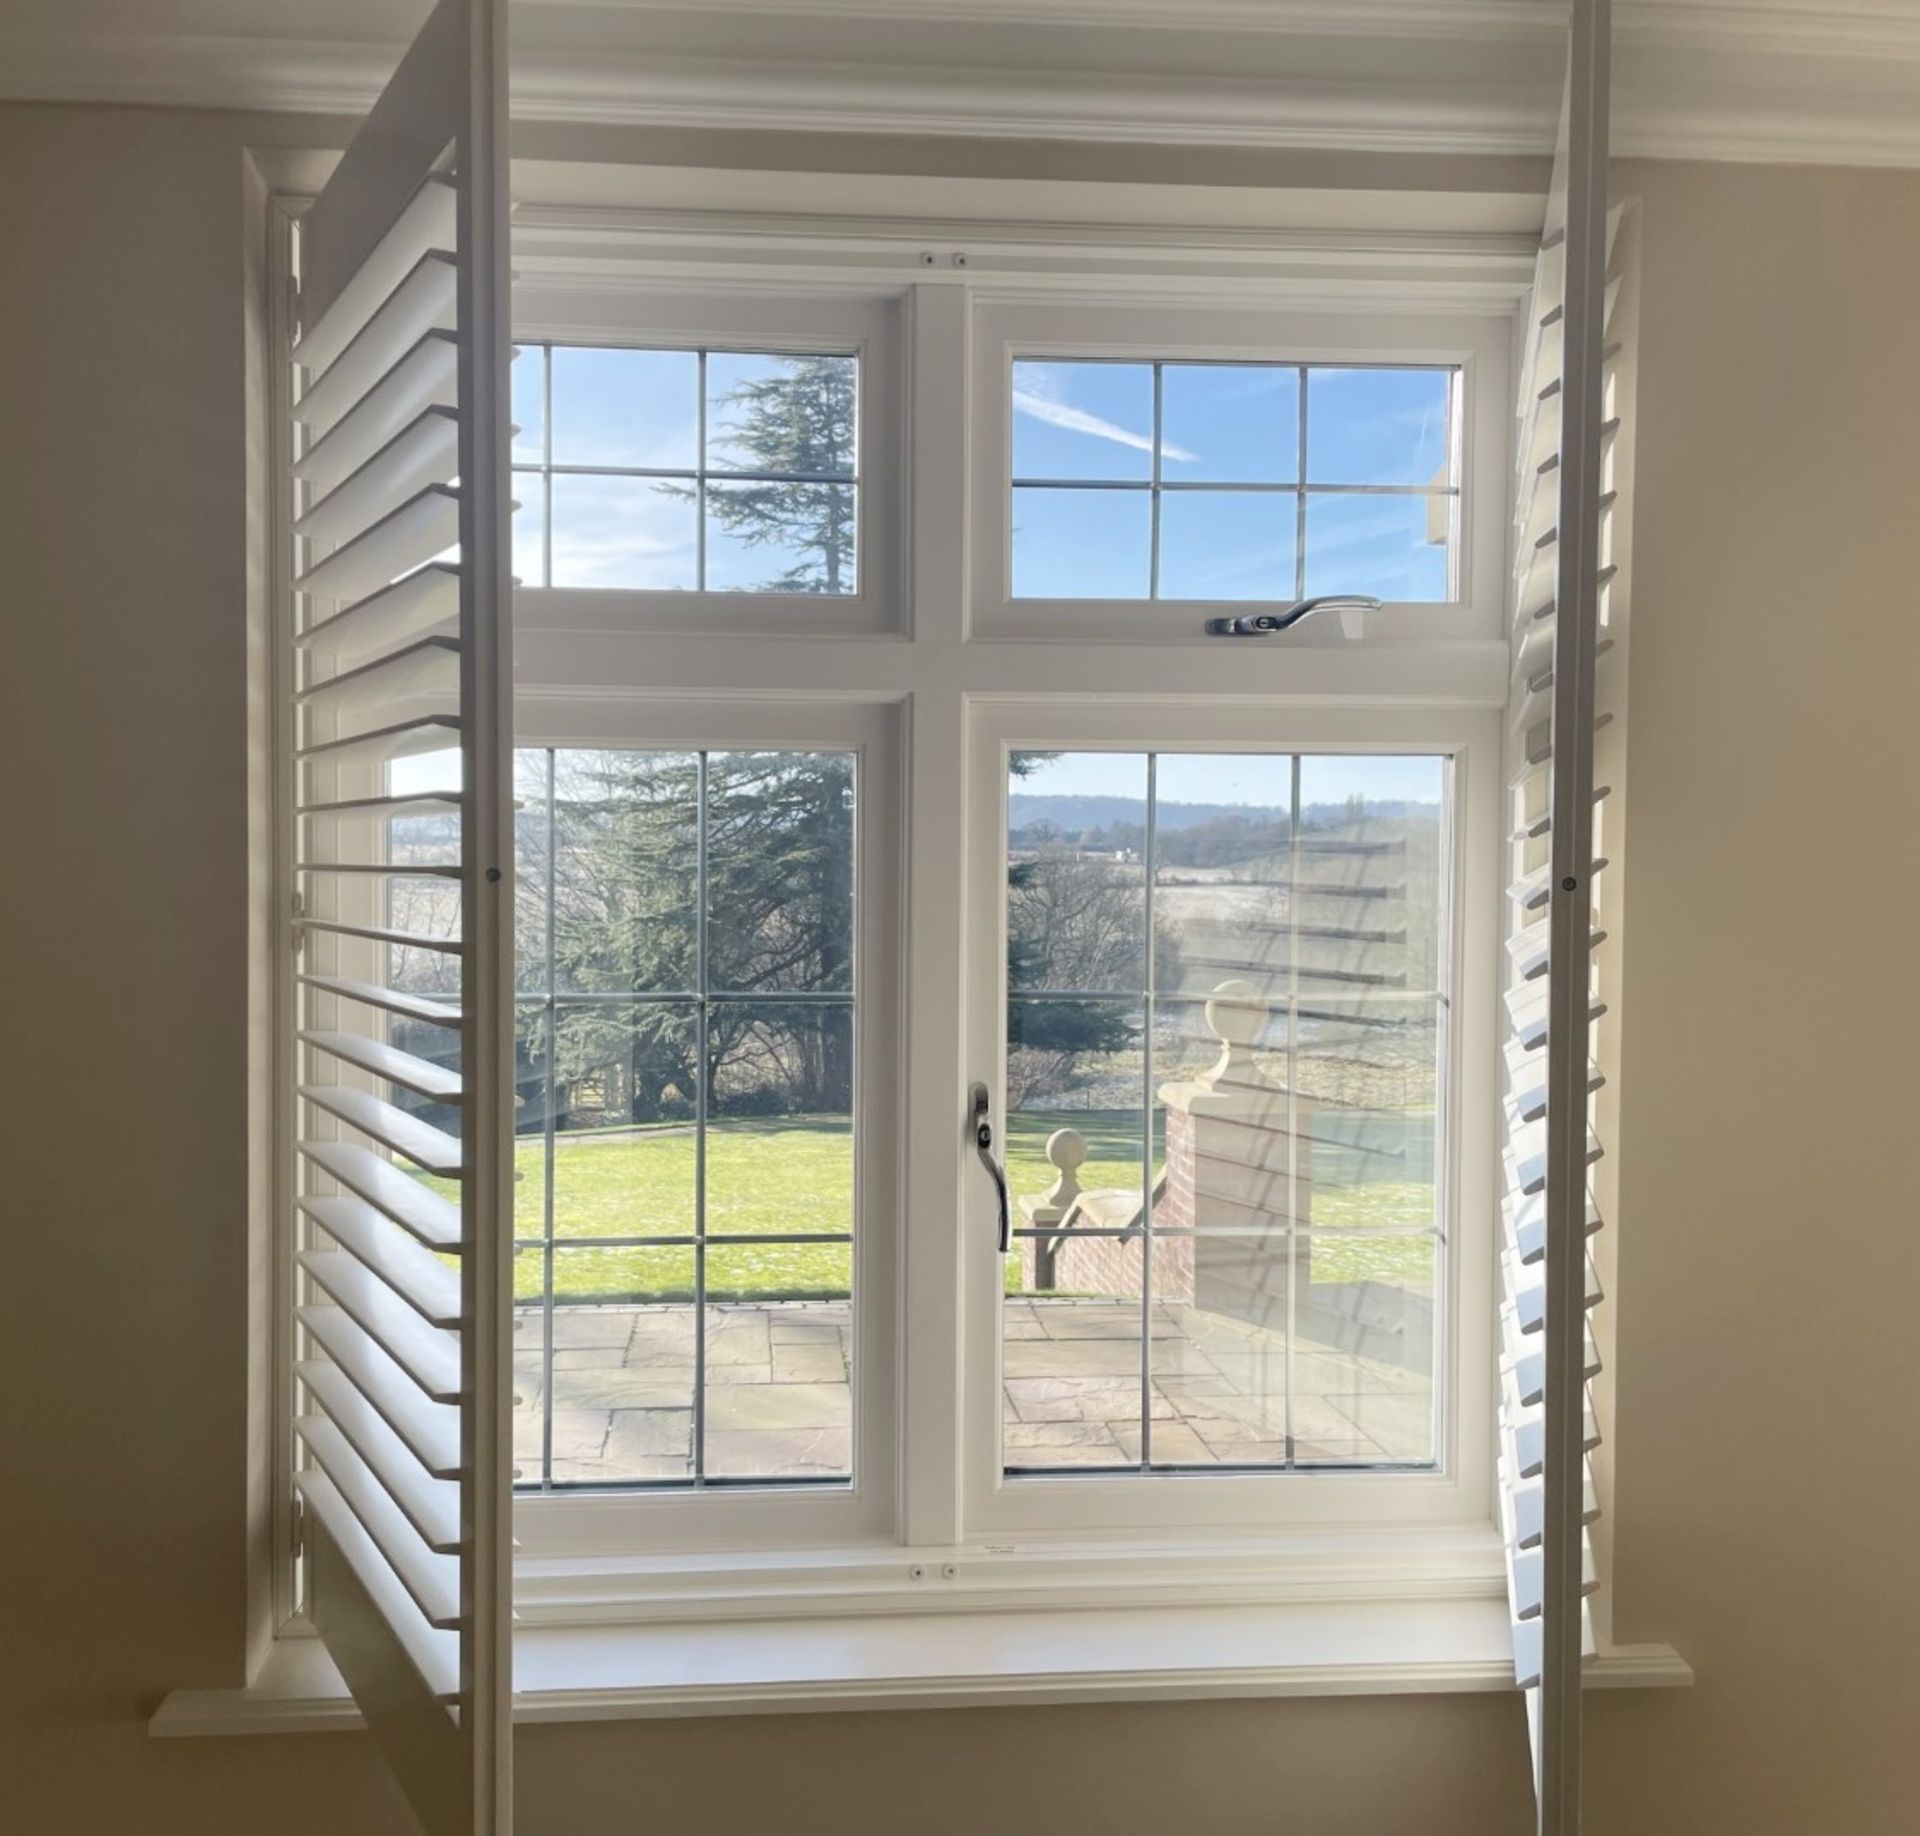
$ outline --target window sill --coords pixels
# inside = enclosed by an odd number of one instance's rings
[[[1018,1613],[928,1613],[526,1628],[515,1635],[517,1723],[780,1712],[1265,1697],[1496,1691],[1514,1686],[1504,1601],[1465,1600],[1073,1609]],[[363,1724],[330,1658],[316,1637],[279,1638],[255,1683],[242,1690],[175,1690],[148,1723],[156,1738],[353,1729]],[[1588,1666],[1589,1687],[1684,1686],[1692,1672],[1667,1646],[1635,1646],[1604,1653]]]

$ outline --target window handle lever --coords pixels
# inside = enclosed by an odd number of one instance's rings
[[[981,1162],[992,1180],[996,1191],[998,1216],[997,1245],[1000,1253],[1006,1254],[1011,1248],[1011,1211],[1009,1190],[1003,1169],[993,1153],[994,1139],[988,1085],[977,1081],[972,1087],[969,1126],[974,1146]]]
[[[1381,611],[1382,601],[1369,596],[1346,594],[1331,594],[1301,599],[1279,614],[1268,613],[1212,618],[1205,622],[1208,635],[1239,637],[1258,636],[1287,630],[1315,612],[1325,610],[1356,614]]]

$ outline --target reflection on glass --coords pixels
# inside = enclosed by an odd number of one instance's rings
[[[1167,599],[1234,601],[1291,599],[1296,579],[1297,501],[1293,492],[1182,491],[1164,493],[1160,500],[1159,597]]]
[[[1450,483],[1452,371],[1390,367],[1367,368],[1313,368],[1308,373],[1306,474],[1309,484],[1439,486]]]
[[[545,539],[547,523],[547,482],[545,473],[517,469],[512,476],[511,491],[515,507],[512,517],[512,572],[517,583],[531,587],[547,585],[545,570]]]
[[[1152,364],[1031,360],[1014,362],[1012,386],[1012,477],[1088,481],[1147,480],[1151,478],[1154,437],[1154,388]]]
[[[857,360],[849,356],[756,354],[713,351],[707,358],[707,467],[714,472],[769,473],[798,478],[851,478],[855,468],[857,416]]]
[[[1391,602],[1443,602],[1449,598],[1450,558],[1448,540],[1452,500],[1413,494],[1309,494],[1307,499],[1305,592],[1309,595],[1340,592],[1365,594]]]
[[[1162,368],[1162,480],[1179,483],[1236,482],[1289,485],[1298,479],[1299,371],[1295,366],[1169,363]]]
[[[693,589],[698,583],[696,491],[690,483],[613,475],[554,473],[549,480],[552,559],[550,585],[555,588]]]
[[[511,417],[514,427],[511,454],[514,464],[542,465],[546,462],[545,431],[546,347],[534,345],[520,348],[514,354],[510,368]]]
[[[1145,988],[1145,907],[1143,858],[1146,836],[1146,757],[1140,753],[1015,753],[1009,762],[1007,851],[1009,987],[1022,991],[1100,991],[1137,996]]]
[[[1008,1268],[1007,1365],[1054,1388],[1006,1389],[1004,1458],[1009,1468],[1097,1459],[1093,1446],[1152,1467],[1431,1464],[1436,1376],[1432,1311],[1437,1254],[1446,760],[1432,756],[1167,753],[1141,755],[1014,754],[1009,777],[1008,1169],[1021,1254]],[[1056,1406],[1081,1421],[1120,1363],[1144,1360],[1149,1388],[1144,1432],[1137,1397],[1059,1451],[1027,1456],[1026,1409]],[[1148,969],[1133,953],[1135,898],[1150,896],[1153,944],[1145,1002],[1085,977],[1086,937],[1124,942],[1123,974]],[[1126,858],[1136,844],[1151,855],[1151,881],[1085,874],[1087,860]],[[1091,1354],[1060,1347],[1056,1314],[1102,1345]],[[1064,859],[1078,876],[1052,887],[1038,870]],[[1137,1256],[1153,1277],[1143,1298]]]
[[[552,421],[551,464],[693,471],[697,462],[698,410],[698,357],[692,352],[555,346],[551,351]]]
[[[706,586],[709,591],[850,594],[857,590],[856,492],[854,486],[782,481],[731,484],[712,480],[705,489],[706,543]]]
[[[1149,492],[1017,487],[1012,494],[1012,593],[1021,598],[1145,599],[1150,593],[1152,498]]]

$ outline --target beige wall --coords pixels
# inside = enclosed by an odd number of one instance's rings
[[[1920,240],[1920,178],[1643,167],[1626,174],[1648,205],[1638,551],[1620,1381],[1622,1635],[1674,1638],[1702,1670],[1698,1690],[1595,1704],[1592,1797],[1603,1836],[1906,1831],[1920,1783],[1904,1637],[1920,1626],[1920,1571],[1905,1555],[1920,1498],[1902,1457],[1920,1422],[1913,1298],[1920,1261],[1897,1102],[1916,1094],[1894,977],[1853,998],[1847,967],[1905,960],[1916,884],[1901,795],[1919,787],[1900,719],[1920,658],[1907,608],[1920,376],[1908,355]],[[408,1819],[361,1737],[149,1743],[144,1718],[168,1687],[235,1681],[243,1627],[246,1247],[245,484],[240,147],[311,130],[202,114],[0,107],[0,785],[5,785],[0,1123],[8,1165],[0,1362],[0,1828],[87,1836],[405,1831]],[[527,1732],[519,1754],[527,1831],[1027,1832],[1503,1836],[1526,1821],[1517,1702],[1502,1696],[617,1723]]]

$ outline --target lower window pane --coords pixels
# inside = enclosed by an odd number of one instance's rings
[[[1002,1378],[1002,1440],[1004,1465],[1010,1470],[1131,1466],[1139,1461],[1142,1384],[1142,1243],[1136,1234],[1021,1235],[1007,1261],[1008,1292],[1003,1311]]]
[[[757,1245],[715,1245],[706,1251],[704,1472],[713,1479],[828,1480],[848,1478],[852,1470],[852,1396],[849,1375],[852,1251],[847,1243],[806,1242]]]

